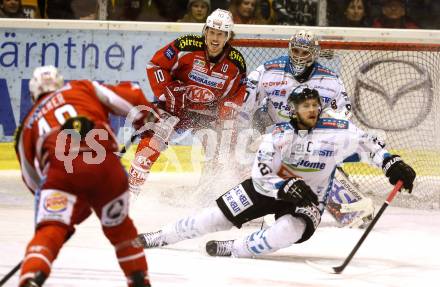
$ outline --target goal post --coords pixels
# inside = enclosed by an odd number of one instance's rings
[[[398,154],[416,170],[417,174],[414,191],[411,196],[399,196],[396,200],[397,205],[405,207],[431,209],[440,209],[440,59],[440,43],[418,42],[393,39],[395,41],[352,41],[320,40],[321,50],[319,62],[335,71],[342,79],[352,103],[353,113],[353,121],[361,128],[379,135],[384,138],[388,149]],[[242,39],[234,39],[232,45],[242,52],[247,63],[248,73],[266,61],[287,54],[288,39],[261,39]],[[382,171],[361,163],[345,164],[344,168],[361,191],[372,196],[378,203],[384,196],[374,196],[375,194],[384,195],[389,188],[389,184]]]

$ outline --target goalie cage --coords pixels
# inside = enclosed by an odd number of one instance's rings
[[[396,206],[423,209],[440,209],[440,143],[439,136],[440,116],[440,85],[439,81],[440,71],[440,44],[373,42],[356,42],[320,40],[321,50],[319,62],[335,71],[342,79],[352,103],[353,113],[352,119],[360,128],[378,135],[384,139],[390,151],[399,155],[417,171],[417,177],[412,195],[403,194],[395,199]],[[235,39],[232,44],[244,55],[249,73],[268,60],[287,54],[288,40],[256,39]],[[376,169],[362,163],[344,164],[344,169],[349,175],[350,180],[354,182],[365,195],[371,196],[376,205],[382,201],[390,187],[389,182],[380,169]]]

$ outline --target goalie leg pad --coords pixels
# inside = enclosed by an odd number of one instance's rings
[[[374,211],[373,201],[369,198],[365,197],[358,189],[348,178],[344,173],[337,169],[327,204],[327,209],[330,213],[341,226],[356,227],[361,227],[366,225],[371,221]]]

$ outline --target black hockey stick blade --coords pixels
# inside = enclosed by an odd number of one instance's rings
[[[4,285],[20,268],[21,266],[23,261],[20,261],[15,267],[0,280],[0,287]]]
[[[343,272],[343,271],[350,262],[364,241],[379,219],[385,210],[394,198],[397,193],[402,188],[403,182],[399,180],[394,187],[381,207],[379,211],[372,221],[366,229],[360,239],[341,265],[332,267],[328,267],[320,266],[319,264],[308,261],[306,263],[316,268],[324,271],[328,273],[339,274]]]
[[[124,145],[119,152],[119,156],[122,157],[123,157],[128,150],[132,144],[136,139],[138,136],[137,132],[136,134],[135,132],[130,138],[130,140],[126,143]]]

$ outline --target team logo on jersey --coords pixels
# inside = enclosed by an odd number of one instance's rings
[[[264,65],[266,70],[272,69],[276,69],[283,68],[285,67],[285,63],[269,63],[271,64],[266,64]]]
[[[274,90],[270,93],[270,96],[275,96],[275,97],[279,96],[282,97],[286,96],[287,91],[285,89],[281,89],[281,90],[276,89]]]
[[[268,161],[272,160],[275,153],[273,152],[266,151],[262,150],[259,150],[257,154],[257,158],[259,162]],[[280,128],[278,127],[277,126],[278,130],[277,132],[280,132]]]
[[[313,156],[316,156],[329,157],[333,156],[334,152],[333,150],[329,150],[324,149],[320,150],[314,150],[312,153]]]
[[[326,104],[330,102],[331,98],[330,97],[322,96],[321,97],[321,101]]]
[[[109,227],[121,224],[128,214],[128,206],[129,192],[125,192],[125,193],[109,202],[102,208],[101,222],[103,226]]]
[[[176,55],[176,51],[170,46],[168,46],[168,47],[164,52],[165,57],[169,59],[170,60]]]
[[[179,50],[190,50],[199,49],[203,47],[204,43],[201,39],[203,39],[199,36],[193,35],[187,35],[180,37],[175,41],[175,44]]]
[[[381,129],[387,131],[404,131],[416,127],[422,123],[430,113],[433,105],[434,95],[434,90],[432,82],[432,76],[428,70],[424,67],[415,62],[404,61],[398,58],[391,58],[389,59],[381,59],[375,60],[360,66],[359,71],[355,79],[355,87],[353,95],[353,110],[354,114],[359,121],[368,128],[377,129]],[[384,71],[387,71],[386,76],[382,76]]]
[[[202,66],[203,68],[206,64],[205,61],[204,61],[200,59],[194,59],[193,64],[197,66]]]
[[[266,88],[268,87],[279,86],[286,85],[289,83],[285,80],[283,81],[276,81],[264,82],[263,81],[262,86]]]
[[[203,73],[207,73],[208,69],[205,67],[206,65],[205,61],[204,61],[200,59],[194,59],[193,64],[193,69],[194,69]]]
[[[228,55],[231,60],[239,64],[242,70],[246,70],[246,66],[245,61],[241,53],[234,49],[232,49],[229,53]]]
[[[61,212],[67,209],[68,203],[68,199],[66,195],[59,192],[54,192],[52,193],[51,193],[45,198],[44,205],[45,210],[52,213],[53,212]]]
[[[214,78],[215,77],[222,79],[226,79],[224,80],[228,79],[228,76],[227,75],[216,72],[212,72],[211,74]]]
[[[198,66],[193,66],[193,69],[202,73],[207,73],[208,71],[208,69],[204,67]]]
[[[275,108],[279,110],[282,110],[288,112],[290,111],[290,108],[288,104],[282,101],[276,102],[277,101],[272,101],[272,103],[274,107]]]
[[[253,205],[253,203],[249,196],[244,189],[241,184],[237,186],[236,186],[227,192],[222,196],[222,198],[227,207],[234,216],[235,216],[241,213]]]
[[[224,87],[225,81],[224,79],[220,79],[216,77],[210,76],[195,70],[193,70],[189,73],[188,77],[193,81],[203,85],[206,86],[218,89],[222,89]]]
[[[196,103],[210,103],[214,101],[215,99],[215,94],[210,90],[209,89],[194,85],[191,85],[187,86],[186,98],[190,101]]]
[[[326,163],[322,162],[313,162],[306,160],[303,159],[298,162],[299,163],[293,164],[288,164],[288,166],[292,169],[296,171],[307,172],[316,172],[325,169],[326,165]]]
[[[272,135],[276,135],[282,133],[286,132],[284,131],[292,130],[292,126],[287,122],[283,122],[276,124],[275,128],[272,131]]]
[[[323,76],[328,76],[334,78],[332,77],[337,77],[337,75],[332,71],[322,66],[318,66],[316,70],[316,73],[320,73]]]
[[[325,128],[344,129],[348,129],[349,123],[348,125],[348,121],[344,120],[340,120],[332,118],[324,118],[319,120],[318,127],[321,128]]]
[[[290,108],[287,104],[282,101],[276,102],[278,101],[272,101],[273,106],[277,111],[277,115],[280,119],[289,120],[290,118]]]

